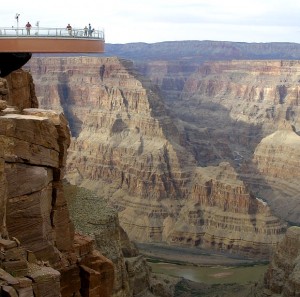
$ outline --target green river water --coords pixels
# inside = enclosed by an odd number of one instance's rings
[[[258,265],[250,266],[230,267],[219,266],[209,267],[202,267],[190,265],[181,265],[161,262],[157,263],[153,263],[149,262],[150,267],[151,265],[153,273],[159,273],[178,277],[182,277],[189,280],[196,282],[203,282],[209,284],[223,284],[232,283],[245,284],[249,282],[255,282],[263,279],[263,276],[267,269],[268,265]]]

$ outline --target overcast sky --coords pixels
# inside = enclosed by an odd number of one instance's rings
[[[152,43],[164,41],[187,40],[213,40],[255,42],[293,42],[300,43],[300,0],[180,0],[89,0],[85,1],[55,0],[26,0],[7,1],[1,8],[0,27],[7,27],[16,26],[15,14],[19,12],[19,27],[24,26],[29,20],[33,26],[38,20],[41,27],[65,27],[68,23],[77,28],[82,28],[90,22],[95,29],[104,29],[107,43],[119,43],[142,42]]]

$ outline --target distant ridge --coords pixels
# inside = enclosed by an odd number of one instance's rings
[[[104,56],[116,56],[137,61],[146,61],[162,59],[170,61],[176,59],[187,59],[191,62],[198,62],[212,60],[252,59],[263,59],[296,60],[300,59],[300,44],[296,43],[285,43],[281,42],[263,43],[229,42],[231,41],[208,41],[210,40],[198,41],[188,40],[186,41],[170,41],[155,43],[142,43],[112,44],[106,43]]]
[[[135,43],[117,44],[105,43],[105,52],[99,55],[102,56],[117,56],[117,57],[131,60],[135,62],[142,62],[162,60],[167,61],[188,61],[195,64],[201,64],[205,61],[234,60],[300,60],[300,44],[296,43],[273,42],[271,43],[251,43],[241,42],[219,41],[198,41],[188,40],[186,41],[168,41],[156,43],[145,43],[141,42]],[[42,56],[60,56],[64,57],[73,56],[99,56],[98,54],[75,53],[77,54],[33,54],[33,56],[41,57]]]

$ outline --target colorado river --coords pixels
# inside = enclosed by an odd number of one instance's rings
[[[268,265],[258,265],[242,267],[226,267],[222,266],[208,267],[202,267],[190,265],[182,265],[166,263],[162,262],[158,263],[153,263],[149,262],[148,264],[152,267],[152,272],[157,273],[164,274],[178,277],[182,277],[189,280],[196,282],[203,282],[207,284],[218,284],[235,283],[244,284],[250,282],[255,282],[263,279],[263,276],[267,269]]]
[[[251,282],[256,282],[263,279],[263,276],[268,267],[268,262],[255,259],[246,258],[241,256],[231,254],[227,254],[215,251],[204,250],[199,248],[192,248],[166,245],[166,244],[137,243],[141,253],[148,259],[148,263],[152,268],[153,272],[177,277],[181,277],[194,282],[210,284],[227,284],[232,283],[243,284]]]

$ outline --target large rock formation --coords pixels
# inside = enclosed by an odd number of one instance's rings
[[[167,226],[170,231],[166,234],[168,241],[202,246],[210,249],[215,248],[231,252],[235,252],[250,256],[254,253],[268,257],[271,248],[276,246],[278,240],[286,230],[286,226],[279,221],[271,212],[267,204],[254,196],[247,190],[243,182],[237,178],[237,174],[231,166],[227,163],[222,163],[217,167],[212,167],[198,168],[196,172],[190,197],[182,208],[176,220],[169,218],[165,219],[165,224],[175,225],[171,228]]]
[[[33,58],[28,66],[35,77],[37,96],[43,107],[63,110],[69,122],[73,136],[68,154],[66,178],[72,183],[91,189],[104,198],[109,198],[112,205],[118,209],[121,224],[131,239],[142,241],[165,241],[178,244],[208,246],[233,252],[237,251],[258,256],[266,257],[284,234],[286,225],[273,216],[265,202],[257,198],[249,191],[245,173],[241,169],[242,148],[247,152],[249,161],[252,157],[251,151],[260,140],[249,141],[249,133],[252,137],[261,128],[253,121],[247,122],[232,120],[226,106],[206,101],[221,100],[214,90],[220,90],[220,94],[228,91],[226,103],[234,92],[225,82],[219,89],[220,80],[216,70],[211,89],[206,81],[209,71],[201,70],[188,80],[181,100],[174,103],[174,110],[170,111],[172,116],[176,116],[176,120],[168,115],[159,91],[150,81],[143,78],[135,71],[130,62],[114,58],[81,57],[57,58]],[[226,63],[222,66],[210,66],[214,69],[233,69],[231,73],[236,73],[239,66],[235,63]],[[211,166],[202,169],[199,165]],[[262,69],[257,61],[257,68]],[[232,99],[230,106],[235,105]]]
[[[64,190],[67,197],[69,197],[68,202],[70,208],[70,212],[76,228],[80,233],[89,234],[95,239],[97,249],[106,257],[113,261],[114,266],[115,276],[113,290],[113,297],[142,296],[152,297],[151,288],[152,286],[150,268],[147,264],[145,258],[141,255],[136,247],[129,239],[126,233],[120,226],[117,212],[113,209],[107,206],[107,203],[89,190],[70,185],[65,185]]]
[[[279,296],[285,297],[294,296],[299,296],[300,292],[300,273],[299,269],[300,261],[299,263],[300,249],[300,227],[292,227],[288,229],[285,237],[279,245],[273,257],[267,272],[265,275],[265,286],[266,288],[260,296]]]
[[[225,159],[231,162],[240,177],[254,194],[266,201],[279,216],[294,223],[299,223],[299,217],[295,208],[299,197],[299,185],[296,171],[293,169],[299,167],[299,156],[297,148],[300,139],[297,132],[300,128],[299,115],[299,99],[300,89],[298,83],[300,76],[300,61],[225,61],[206,63],[187,80],[181,99],[176,102],[172,111],[174,117],[180,120],[177,126],[184,124],[183,130],[185,134],[184,144],[195,157],[199,165],[205,166],[217,164]]]
[[[264,138],[255,149],[253,160],[254,165],[258,174],[257,176],[250,175],[247,177],[251,183],[253,188],[259,184],[260,196],[263,196],[275,213],[276,213],[287,221],[299,223],[300,219],[300,215],[299,200],[300,196],[299,191],[299,172],[297,169],[300,165],[300,157],[299,153],[300,141],[299,135],[295,132],[295,128],[286,122],[285,124],[281,125],[277,131]],[[263,176],[263,182],[257,178],[259,176]]]
[[[4,239],[0,239],[1,251],[1,292],[6,296],[61,296],[72,296],[81,294],[81,296],[111,296],[114,277],[113,263],[101,255],[94,247],[93,240],[87,236],[75,235],[73,224],[70,219],[66,200],[63,192],[62,179],[64,175],[67,153],[70,142],[70,136],[68,124],[63,114],[31,107],[36,106],[36,98],[33,91],[32,79],[28,73],[20,70],[0,80],[0,99],[1,104],[0,113],[0,174],[1,184],[0,188],[1,208],[1,235]]]

